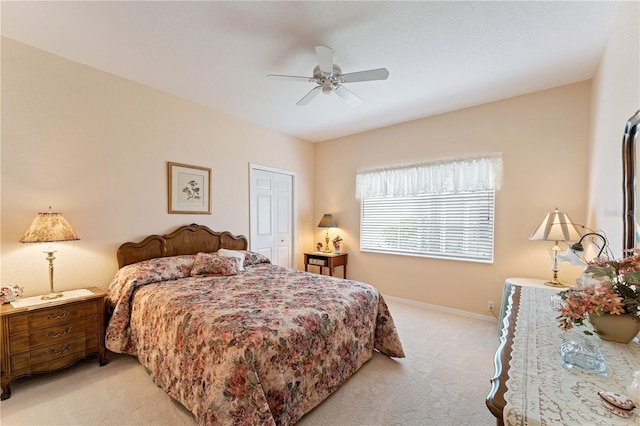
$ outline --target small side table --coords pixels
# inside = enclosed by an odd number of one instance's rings
[[[304,253],[304,257],[305,271],[308,271],[308,266],[310,265],[319,267],[319,273],[322,274],[324,267],[328,267],[332,277],[333,275],[334,268],[341,266],[343,267],[343,278],[346,279],[347,273],[347,253],[335,253],[313,252],[311,253]]]

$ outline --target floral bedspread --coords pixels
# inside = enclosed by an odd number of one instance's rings
[[[382,297],[374,287],[364,283],[286,269],[268,263],[246,264],[243,271],[231,276],[213,275],[190,275],[194,256],[177,256],[173,258],[157,259],[127,266],[119,271],[109,288],[108,301],[113,314],[107,328],[106,345],[111,351],[136,355],[161,388],[195,414],[201,424],[268,425],[292,425],[337,389],[372,356],[374,348],[390,357],[405,357],[392,317]]]

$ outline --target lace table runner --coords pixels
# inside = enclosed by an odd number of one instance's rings
[[[628,344],[610,342],[583,333],[584,327],[578,327],[566,332],[557,328],[557,311],[551,307],[551,297],[559,290],[527,287],[521,287],[521,294],[506,385],[508,389],[505,394],[506,405],[503,411],[504,425],[621,425],[640,424],[640,416],[637,412],[631,419],[625,419],[614,415],[602,405],[598,392],[604,390],[628,394],[627,387],[634,380],[633,372],[640,369],[640,344],[636,339]],[[606,362],[608,378],[585,372],[565,369],[558,349],[562,339],[588,342],[599,348]]]
[[[85,289],[79,289],[75,290],[66,291],[62,292],[62,296],[56,299],[43,300],[41,296],[36,296],[25,298],[18,298],[10,304],[15,308],[29,307],[29,309],[36,307],[40,305],[47,304],[53,305],[58,304],[63,301],[65,302],[72,299],[89,296],[95,294],[89,290]]]

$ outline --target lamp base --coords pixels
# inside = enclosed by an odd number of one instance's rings
[[[41,300],[51,300],[59,298],[63,296],[63,293],[52,292],[52,293],[45,295],[44,294],[41,298]]]
[[[325,242],[324,253],[327,254],[331,253],[331,251],[329,243],[330,241],[328,228],[327,227]]]
[[[568,285],[557,280],[551,280],[553,281],[548,281],[544,283],[545,285],[553,287],[561,288],[568,287]]]

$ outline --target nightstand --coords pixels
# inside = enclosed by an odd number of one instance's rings
[[[313,252],[311,253],[304,253],[305,271],[308,271],[308,266],[310,265],[319,267],[319,273],[322,274],[324,267],[328,267],[331,275],[333,276],[333,272],[334,268],[341,266],[343,267],[343,278],[346,279],[347,273],[347,253],[333,253]]]
[[[0,308],[0,335],[1,355],[0,362],[1,372],[2,400],[8,399],[11,394],[10,384],[16,378],[60,370],[80,360],[98,354],[100,367],[107,364],[105,343],[104,310],[105,292],[97,287],[87,289],[94,294],[66,300],[54,300],[46,304],[15,308],[10,304],[3,304]]]

